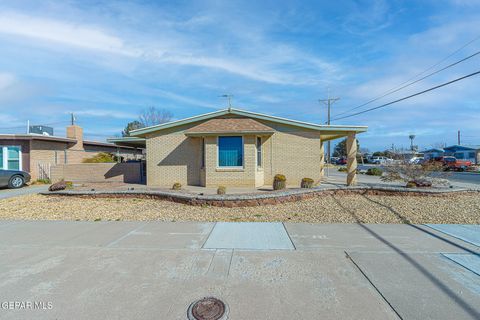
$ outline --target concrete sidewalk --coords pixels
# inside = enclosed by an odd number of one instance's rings
[[[480,276],[448,258],[443,254],[461,254],[476,260],[479,254],[479,247],[425,226],[396,225],[320,224],[286,224],[266,225],[196,223],[126,222],[4,221],[0,223],[0,319],[187,319],[187,307],[194,301],[206,296],[216,296],[229,306],[229,319],[478,319],[480,315]],[[44,302],[47,310],[11,310],[5,302]]]

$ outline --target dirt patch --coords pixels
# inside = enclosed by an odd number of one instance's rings
[[[145,220],[178,221],[272,221],[326,223],[447,223],[480,224],[480,197],[478,193],[469,194],[452,194],[447,197],[429,196],[394,196],[358,194],[337,195],[327,194],[294,202],[252,207],[232,207],[194,206],[157,199],[119,198],[85,198],[57,196],[30,195],[0,200],[0,219],[65,220]]]

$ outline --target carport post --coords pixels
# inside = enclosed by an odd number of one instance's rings
[[[347,186],[351,186],[356,185],[356,178],[357,162],[356,158],[357,152],[356,133],[354,132],[349,132],[347,139],[346,145],[347,151],[346,149],[347,157]]]
[[[324,175],[325,157],[324,143],[322,139],[320,139],[320,176],[323,180]]]

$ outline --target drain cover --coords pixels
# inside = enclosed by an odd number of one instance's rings
[[[197,301],[196,301],[191,304],[188,310],[188,316],[189,320],[222,320],[226,319],[227,313],[227,307],[225,303],[218,299],[213,297],[206,297]]]

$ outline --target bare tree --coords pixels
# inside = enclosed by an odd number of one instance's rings
[[[443,164],[440,162],[426,162],[422,164],[415,164],[408,161],[400,161],[395,163],[384,166],[383,170],[384,172],[380,179],[383,181],[402,181],[406,183],[408,187],[429,187],[433,185],[447,185],[450,183],[446,178],[448,177],[448,173],[444,172]]]
[[[173,115],[171,112],[165,109],[156,109],[158,108],[152,106],[143,110],[139,117],[139,121],[142,125],[144,127],[152,126],[168,122],[172,119]]]

